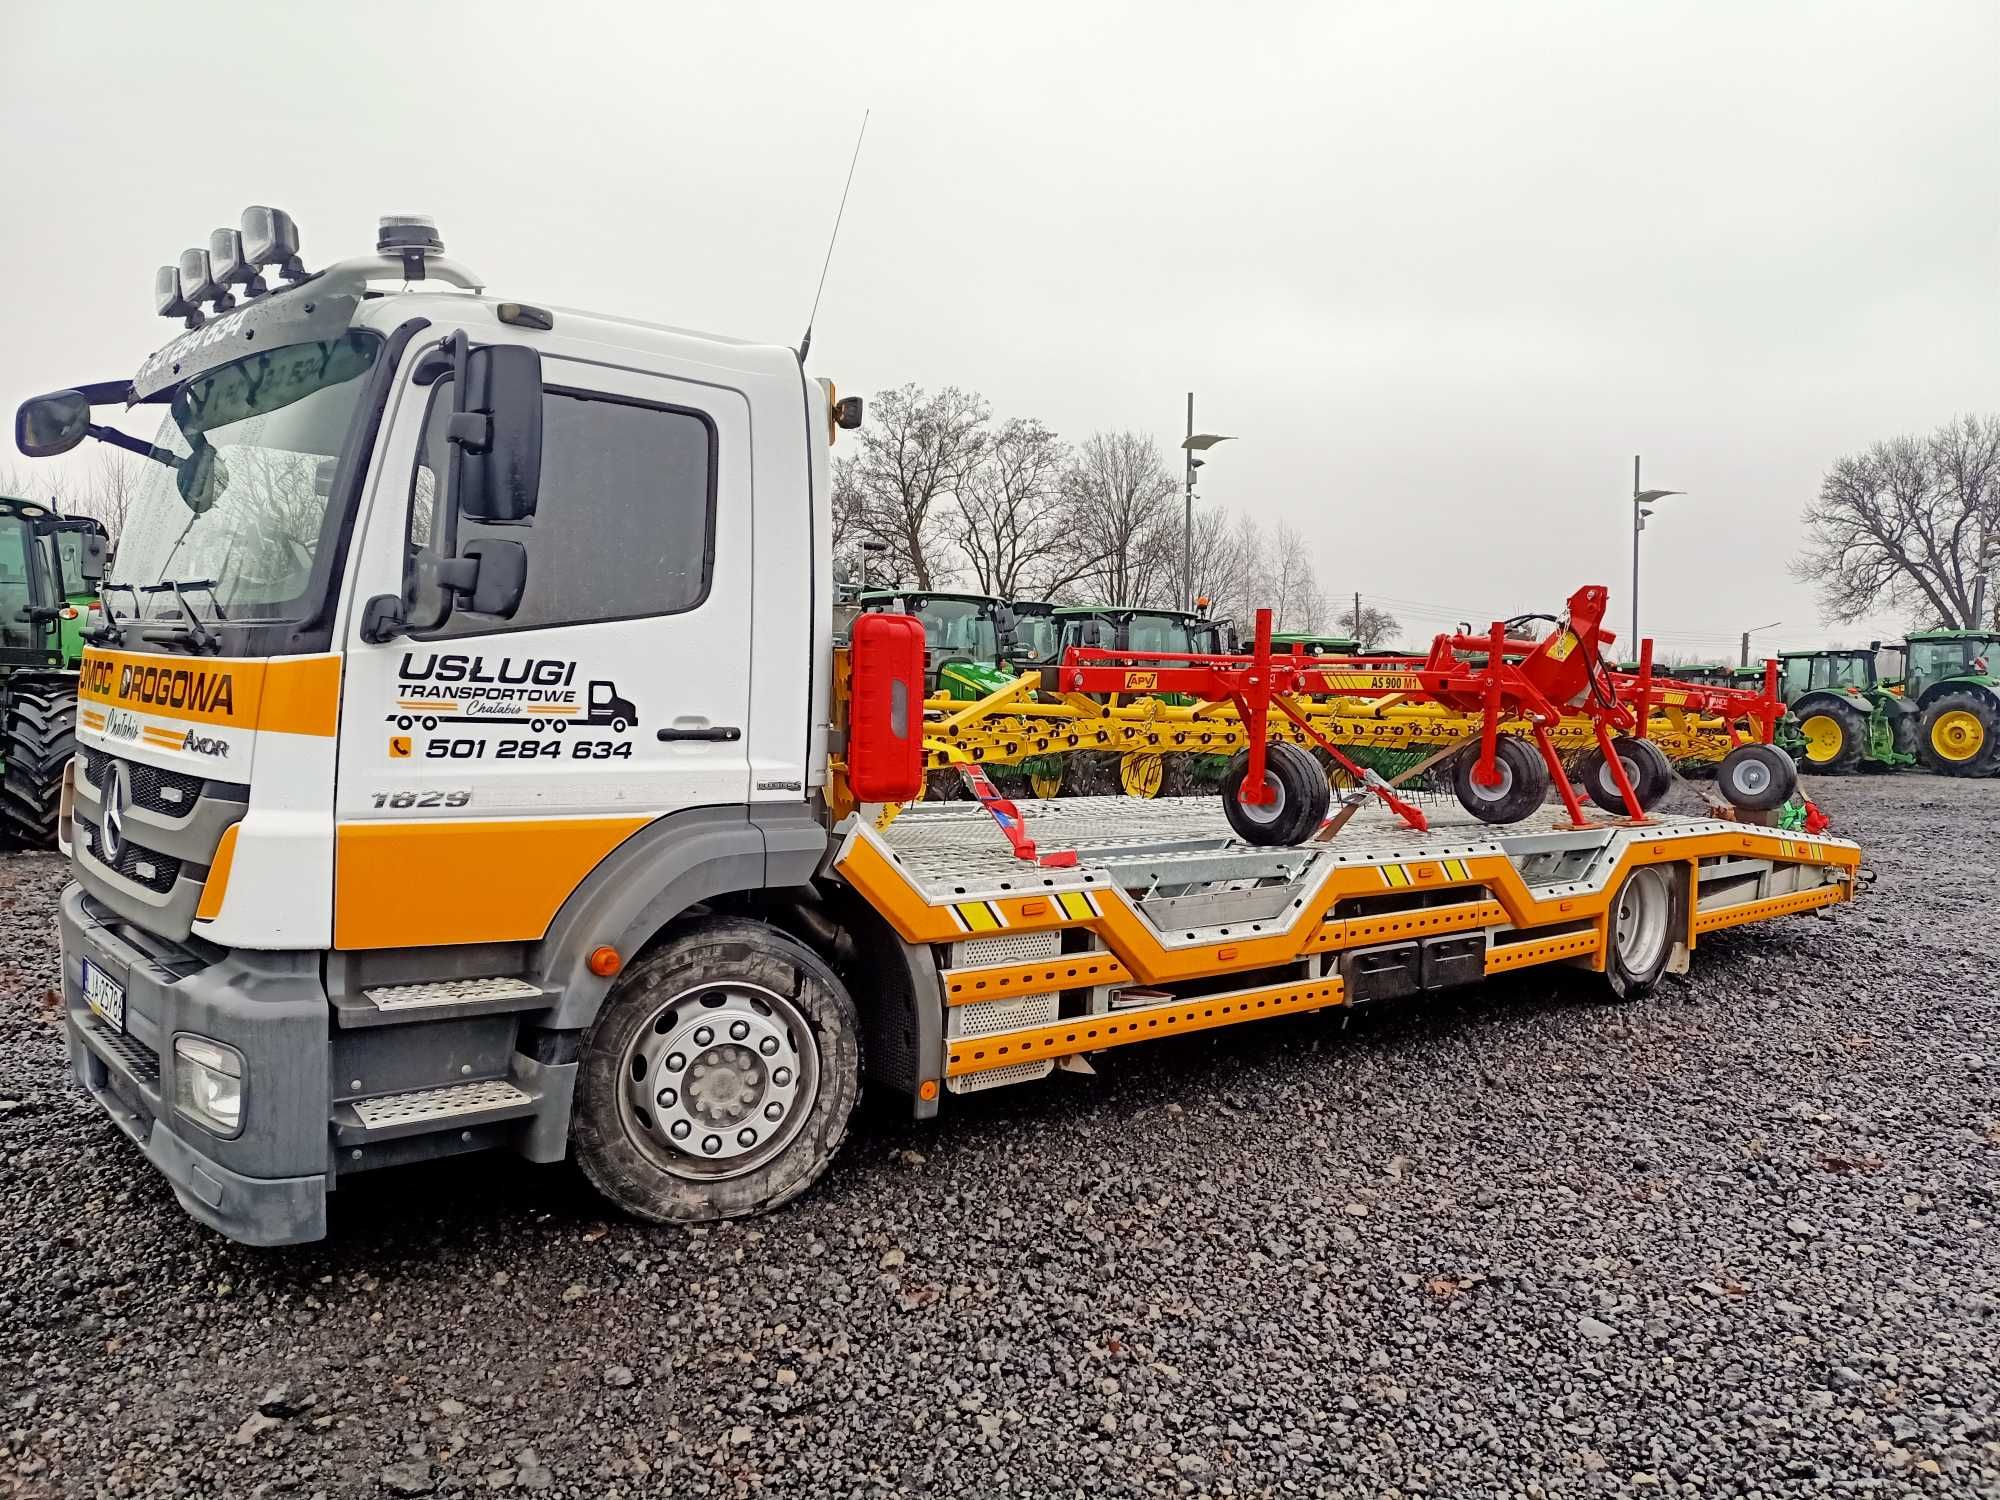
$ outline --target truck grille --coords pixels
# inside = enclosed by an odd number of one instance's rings
[[[127,840],[114,859],[104,852],[100,829],[79,814],[74,820],[77,836],[92,857],[124,878],[157,894],[166,894],[173,889],[182,868],[182,860],[146,849]]]
[[[133,805],[160,816],[179,818],[191,816],[204,787],[204,778],[191,774],[167,770],[138,761],[127,761]],[[85,776],[92,787],[101,793],[108,789],[117,758],[100,749],[86,747],[83,751]]]

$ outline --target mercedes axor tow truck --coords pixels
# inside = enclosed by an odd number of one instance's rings
[[[61,819],[74,865],[61,905],[62,991],[74,1075],[199,1220],[242,1242],[283,1245],[325,1235],[329,1195],[393,1165],[487,1150],[575,1164],[619,1208],[656,1221],[695,1222],[775,1208],[810,1187],[841,1143],[863,1085],[927,1118],[951,1096],[1040,1078],[1132,1042],[1303,1012],[1402,1002],[1441,987],[1552,964],[1596,973],[1607,994],[1640,994],[1716,932],[1851,900],[1859,849],[1732,816],[1575,818],[1553,804],[1501,825],[1452,809],[1419,828],[1374,803],[1322,820],[1327,788],[1272,745],[1266,771],[1236,779],[1253,838],[1233,830],[1220,801],[893,805],[921,774],[921,632],[906,615],[861,615],[851,648],[835,652],[828,448],[861,414],[783,348],[494,295],[418,219],[385,220],[375,253],[307,272],[289,216],[259,207],[159,273],[158,309],[186,327],[134,373],[31,399],[16,416],[21,450],[47,457],[91,438],[133,448],[147,461],[80,678],[80,746]],[[99,415],[156,407],[157,436],[136,439]]]

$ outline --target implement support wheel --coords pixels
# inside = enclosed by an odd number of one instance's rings
[[[1231,761],[1221,785],[1225,815],[1233,830],[1248,843],[1265,846],[1292,845],[1301,842],[1320,826],[1330,805],[1331,791],[1327,778],[1311,755],[1296,744],[1273,739],[1266,745],[1267,779],[1272,791],[1272,800],[1258,807],[1242,803],[1239,795],[1248,771],[1248,750],[1240,751]]]
[[[1748,810],[1765,811],[1776,809],[1788,801],[1798,785],[1797,768],[1790,756],[1771,745],[1753,743],[1740,746],[1730,752],[1717,767],[1716,783],[1723,796],[1734,806]]]
[[[1514,735],[1500,735],[1495,742],[1495,765],[1499,776],[1498,785],[1483,785],[1474,777],[1480,754],[1476,743],[1458,756],[1453,766],[1453,788],[1462,806],[1480,820],[1490,824],[1507,824],[1525,818],[1541,806],[1551,785],[1548,768],[1537,747]]]

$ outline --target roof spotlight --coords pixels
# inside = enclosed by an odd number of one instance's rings
[[[183,295],[180,268],[176,263],[158,267],[155,278],[155,299],[157,314],[167,317],[185,317],[189,328],[199,327],[203,317],[198,307]]]
[[[202,248],[189,248],[182,252],[178,265],[182,294],[187,301],[198,306],[213,299],[219,291],[214,280],[207,251]]]
[[[228,288],[241,286],[246,297],[261,295],[266,289],[257,269],[246,257],[241,233],[236,229],[219,228],[211,233],[208,252],[212,277],[217,286],[223,290],[223,299],[217,303],[219,309],[233,304]]]
[[[290,215],[282,210],[265,206],[252,206],[244,210],[240,218],[240,231],[246,259],[255,268],[275,267],[286,280],[295,282],[305,279],[305,270],[299,258],[299,233]]]

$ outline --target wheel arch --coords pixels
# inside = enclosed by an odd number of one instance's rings
[[[1950,678],[1933,685],[1922,693],[1917,701],[1917,708],[1920,713],[1927,710],[1937,699],[1949,694],[1966,693],[1983,699],[1996,715],[2000,715],[2000,693],[1993,682],[1984,678]]]
[[[828,846],[826,830],[803,804],[770,807],[738,806],[689,809],[657,819],[629,837],[599,863],[561,906],[532,957],[531,979],[563,995],[544,1025],[553,1030],[581,1030],[595,1018],[616,977],[592,973],[588,956],[601,946],[612,946],[629,962],[696,906],[722,898],[809,884]]]

